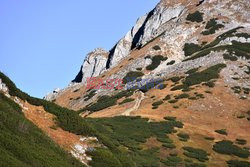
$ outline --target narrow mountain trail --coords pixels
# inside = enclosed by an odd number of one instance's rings
[[[145,100],[145,96],[143,92],[140,92],[139,98],[136,99],[135,104],[133,107],[126,110],[120,115],[125,116],[130,116],[132,112],[138,110],[138,108],[139,108],[141,103],[144,98]]]

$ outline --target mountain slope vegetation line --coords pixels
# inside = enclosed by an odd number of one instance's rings
[[[26,119],[22,112],[20,106],[10,99],[5,96],[4,94],[0,93],[0,142],[0,166],[23,167],[34,166],[38,166],[69,167],[75,166],[76,167],[80,167],[85,166],[66,153],[58,146],[53,142],[39,129],[32,123]]]
[[[33,105],[39,106],[43,106],[46,111],[53,114],[57,116],[58,125],[63,129],[78,135],[83,135],[87,136],[92,135],[96,136],[107,148],[97,148],[97,150],[88,154],[93,156],[94,161],[90,163],[94,166],[100,166],[97,164],[101,164],[105,166],[127,166],[129,163],[129,166],[145,166],[142,164],[158,164],[157,159],[157,150],[153,150],[143,151],[140,149],[136,151],[135,147],[140,148],[140,143],[144,143],[149,136],[164,136],[174,131],[174,127],[181,127],[184,125],[179,121],[169,122],[149,123],[147,119],[143,119],[139,117],[119,117],[108,119],[83,119],[74,111],[69,110],[65,108],[60,107],[53,103],[36,98],[34,98],[24,93],[16,87],[14,83],[6,76],[2,73],[0,73],[0,77],[7,86],[11,88],[12,96],[22,97],[26,101]],[[146,158],[145,156],[149,155],[153,151],[155,155],[152,159],[148,160],[142,160]],[[111,125],[118,128],[116,132],[112,133],[108,130]],[[125,146],[130,149],[126,151],[120,147]],[[131,131],[127,131],[128,126],[132,126]],[[134,155],[129,156],[130,151],[134,151]],[[138,134],[137,137],[133,135]],[[149,129],[146,132],[145,129]],[[111,163],[110,159],[113,159]],[[128,136],[125,138],[123,137]]]

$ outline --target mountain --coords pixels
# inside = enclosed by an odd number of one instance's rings
[[[249,12],[244,12],[249,10],[249,2],[244,0],[238,1],[234,1],[204,0],[200,1],[196,0],[168,2],[163,0],[151,11],[138,19],[134,27],[108,52],[102,49],[97,49],[87,55],[78,74],[68,87],[61,90],[56,90],[45,97],[46,100],[54,101],[58,104],[73,109],[78,110],[95,101],[102,95],[111,95],[118,91],[112,90],[103,90],[99,89],[93,94],[93,97],[86,100],[85,95],[87,96],[87,78],[92,77],[102,78],[103,82],[109,78],[122,79],[130,72],[134,71],[143,73],[142,79],[154,78],[159,76],[165,80],[173,76],[179,76],[184,75],[189,70],[200,68],[199,70],[219,64],[230,64],[224,71],[232,71],[224,75],[226,84],[231,87],[240,86],[244,87],[248,89],[248,79],[243,79],[241,85],[231,77],[233,71],[230,70],[235,64],[244,61],[244,69],[241,71],[247,71],[249,66],[248,62],[249,56],[249,28]],[[223,59],[223,54],[234,54],[234,57],[230,56]],[[248,73],[244,73],[237,77],[247,77]],[[239,61],[233,62],[227,59],[236,59]],[[153,68],[149,69],[151,62]],[[239,71],[235,69],[235,72]]]
[[[244,167],[250,166],[250,94],[250,60],[250,2],[246,0],[179,0],[173,1],[161,0],[153,10],[138,19],[134,27],[108,51],[98,48],[88,54],[83,62],[79,72],[66,88],[57,89],[45,96],[44,100],[32,97],[18,89],[4,74],[0,74],[0,89],[4,97],[14,100],[21,108],[23,115],[23,119],[28,120],[36,126],[67,152],[87,166],[100,167],[166,167],[171,166],[196,167],[215,166]],[[36,149],[31,155],[36,154]]]

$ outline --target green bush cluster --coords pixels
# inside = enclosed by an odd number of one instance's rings
[[[151,105],[154,106],[158,106],[164,103],[162,102],[164,101],[159,101],[155,102]]]
[[[126,75],[123,79],[123,83],[126,84],[126,83],[135,81],[136,79],[143,76],[145,74],[139,71],[131,71],[126,74]]]
[[[223,135],[228,135],[227,130],[225,129],[218,129],[220,130],[215,130],[215,132],[220,134]]]
[[[188,86],[183,84],[179,85],[177,85],[171,88],[170,90],[172,91],[181,90],[188,89]]]
[[[238,29],[242,28],[242,27],[238,27],[228,31],[218,36],[215,40],[208,44],[203,45],[202,47],[201,46],[197,46],[197,47],[200,47],[200,50],[197,49],[197,52],[196,52],[197,54],[194,57],[188,58],[185,61],[187,61],[187,60],[192,60],[193,59],[204,56],[210,53],[213,50],[215,49],[213,47],[214,47],[219,44],[222,40],[225,40],[227,37],[232,37],[234,33],[237,32]],[[197,52],[200,52],[200,53],[197,53]],[[194,45],[196,45],[194,44]]]
[[[131,98],[127,98],[125,99],[121,102],[118,104],[120,105],[134,101],[136,99]]]
[[[84,96],[84,101],[88,101],[89,100],[96,95],[96,90],[91,90],[88,94]]]
[[[188,74],[192,74],[198,71],[199,69],[200,68],[196,68],[189,70],[185,73]]]
[[[241,94],[241,87],[237,86],[231,88],[234,92],[235,93],[239,94],[240,92]]]
[[[155,69],[160,65],[161,61],[166,61],[164,60],[168,59],[160,55],[157,55],[152,58],[152,63],[146,67],[146,69],[151,71]]]
[[[89,156],[90,154],[93,158],[91,162],[90,160],[90,165],[94,167],[101,167],[105,166],[114,167],[123,167],[123,166],[117,157],[112,154],[113,153],[108,150],[109,149],[98,148],[98,149],[92,152],[89,152]]]
[[[161,90],[165,89],[167,86],[167,84],[162,83],[158,85],[158,88]]]
[[[210,19],[207,23],[205,28],[208,29],[209,29],[217,25],[217,18],[214,18]]]
[[[158,137],[157,140],[162,143],[166,143],[171,144],[173,143],[173,140],[166,136],[161,136],[163,137]]]
[[[177,147],[172,143],[163,143],[163,145],[162,146],[169,149],[173,149]]]
[[[187,162],[186,164],[185,162],[185,167],[206,167],[206,165],[201,163]]]
[[[240,145],[244,145],[247,144],[247,141],[244,139],[236,139],[236,143]]]
[[[102,96],[104,97],[100,97],[97,101],[97,102],[87,107],[86,110],[88,110],[94,112],[99,111],[112,106],[116,105],[117,101],[118,100],[110,96]]]
[[[137,71],[141,71],[143,69],[141,68],[136,68]]]
[[[191,43],[185,43],[183,50],[185,55],[186,56],[190,56],[195,53],[200,51],[202,47],[197,44]]]
[[[190,97],[187,99],[194,100],[198,100],[198,98],[196,97]]]
[[[218,30],[221,28],[225,27],[224,26],[223,24],[219,24],[217,23],[217,19],[213,18],[214,19],[210,19],[207,24],[205,28],[208,30],[202,32],[203,35],[209,35],[213,34]]]
[[[179,101],[176,99],[172,99],[174,100],[170,100],[167,102],[174,104],[172,103],[177,103]]]
[[[238,146],[233,144],[233,142],[227,140],[223,140],[223,141],[216,142],[216,144],[214,144],[213,149],[215,151],[221,154],[224,154],[237,156],[243,158],[248,158],[250,154],[248,150],[242,149],[242,148]]]
[[[211,88],[213,88],[215,85],[214,81],[210,81],[203,84],[203,85],[207,86]]]
[[[208,90],[206,90],[205,93],[212,94],[212,92]]]
[[[135,90],[124,90],[120,92],[113,96],[111,97],[118,99],[120,99],[124,97],[129,97],[133,95],[134,91]]]
[[[209,160],[208,155],[209,154],[205,151],[201,149],[197,148],[188,147],[184,147],[183,146],[184,152],[185,150],[184,155],[191,158],[194,158],[200,161],[200,162],[204,162],[208,160]]]
[[[149,81],[148,81],[143,85],[141,84],[139,88],[139,90],[145,93],[149,91],[150,89],[157,88],[161,90],[165,88],[166,86],[166,84],[161,83],[165,80],[159,79],[154,79]]]
[[[198,23],[203,21],[203,13],[202,13],[198,11],[196,11],[196,12],[188,14],[187,18],[185,19],[192,22],[198,22]]]
[[[183,77],[179,76],[181,77],[178,76],[174,76],[176,77],[172,77],[167,80],[170,80],[175,83],[181,80]]]
[[[130,153],[135,157],[133,158],[134,162],[138,162],[136,164],[136,166],[140,167],[144,167],[148,166],[153,167],[159,167],[160,163],[159,162],[159,158],[157,158],[159,153],[159,148],[155,147],[153,148],[142,150],[141,151],[137,153],[132,153],[134,152]],[[128,167],[130,165],[124,165],[124,167]]]
[[[176,117],[166,116],[168,117],[164,117],[165,120],[172,121],[176,121]]]
[[[203,94],[198,93],[197,95],[196,93],[196,97],[199,98],[205,98]]]
[[[175,96],[175,99],[180,99],[189,98],[191,96],[188,94],[185,93]]]
[[[117,100],[122,98],[125,97],[127,98],[128,97],[132,96],[134,92],[134,90],[126,90],[122,91],[112,96],[104,95],[106,96],[99,97],[99,98],[96,103],[92,104],[89,104],[91,105],[85,107],[82,111],[86,111],[87,110],[92,112],[96,112],[104,109],[115,105],[117,104]],[[127,101],[126,99],[125,103]],[[129,100],[131,100],[130,98]]]
[[[161,162],[167,166],[176,167],[180,166],[182,163],[182,159],[176,156],[170,156],[165,159],[161,159]]]
[[[238,33],[234,35],[238,37],[243,37],[247,39],[250,38],[250,34],[246,33]]]
[[[212,137],[204,137],[205,140],[209,140],[212,141],[216,138]]]
[[[159,45],[156,45],[152,48],[155,50],[161,50],[161,49]]]
[[[172,149],[176,148],[176,147],[173,142],[174,141],[169,138],[165,136],[161,137],[158,137],[157,140],[162,143],[162,146],[168,149]],[[172,120],[175,121],[177,120]]]
[[[194,53],[193,53],[194,55],[184,60],[185,61],[192,60],[205,56],[209,54],[213,51],[225,51],[225,50],[231,55],[235,55],[238,57],[244,57],[249,60],[250,56],[250,44],[248,43],[243,43],[235,41],[232,42],[232,45],[225,45],[217,46],[221,41],[226,39],[226,38],[235,36],[235,34],[239,28],[240,29],[244,27],[237,27],[222,34],[218,36],[215,40],[210,43],[203,46],[198,50]],[[198,48],[198,47],[199,46],[195,47]],[[234,59],[236,58],[231,58]]]
[[[234,92],[235,93],[239,94],[242,93],[242,90],[244,94],[249,94],[250,90],[249,88],[243,88],[245,87],[241,88],[240,86],[235,86],[231,88]]]
[[[171,65],[175,64],[175,60],[173,60],[169,62],[165,65]]]
[[[233,56],[229,54],[223,54],[223,58],[226,60],[237,61],[239,59],[235,56]]]
[[[213,79],[217,79],[219,78],[219,74],[221,70],[222,69],[226,67],[226,65],[224,64],[219,64],[212,66],[207,69],[204,70],[200,72],[198,72],[191,74],[188,76],[186,78],[183,82],[183,84],[187,86],[188,87],[190,86],[199,84],[203,82],[207,82]]]
[[[186,133],[178,133],[177,135],[181,141],[186,141],[190,139],[189,135]]]
[[[222,41],[229,37],[231,37],[235,36],[234,34],[240,29],[245,28],[243,27],[238,27],[234,28],[230,30],[223,33],[217,37],[216,38],[215,40],[208,44],[204,46],[203,45],[203,49],[205,49],[213,47],[217,45]]]
[[[172,96],[168,95],[166,96],[165,96],[163,100],[166,101],[171,99],[171,97]]]
[[[250,162],[246,161],[234,160],[229,160],[228,162],[227,160],[228,167],[249,167],[250,166]]]
[[[242,88],[244,92],[244,94],[249,94],[250,90],[249,88],[242,87],[244,88]]]
[[[222,68],[224,68],[227,66],[224,64],[219,64],[212,66],[202,71],[198,72],[192,73],[183,80],[181,85],[173,86],[175,87],[171,88],[171,91],[180,90],[189,90],[190,85],[191,86],[200,84],[204,82],[204,83],[209,85],[210,86],[215,86],[211,84],[211,80],[220,78],[219,77],[219,74]]]
[[[183,161],[180,157],[176,156],[170,156],[164,159],[161,159],[161,161],[164,165],[174,167],[184,166],[187,167],[206,167],[206,165],[201,163],[195,163],[191,160],[190,159],[186,159]]]

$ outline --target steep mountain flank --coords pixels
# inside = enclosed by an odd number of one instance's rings
[[[56,102],[61,105],[77,110],[83,108],[88,104],[96,100],[96,97],[108,94],[113,94],[116,90],[96,90],[92,98],[85,99],[87,95],[85,87],[87,83],[86,80],[89,77],[96,77],[106,80],[111,78],[122,79],[131,71],[140,71],[144,74],[143,79],[154,78],[160,77],[164,79],[183,74],[189,70],[201,67],[209,67],[221,63],[229,63],[233,65],[227,66],[226,71],[230,71],[232,67],[236,73],[240,71],[232,66],[238,66],[234,63],[243,63],[242,76],[248,76],[243,70],[247,70],[249,55],[249,41],[250,43],[249,33],[250,29],[249,24],[249,12],[244,12],[249,10],[249,2],[245,0],[236,1],[232,0],[228,1],[213,0],[197,1],[193,0],[185,1],[177,1],[171,2],[162,0],[152,11],[138,19],[135,26],[107,53],[103,50],[101,54],[107,55],[100,58],[100,54],[89,54],[86,58],[79,73],[67,89],[57,90],[47,95],[45,99]],[[230,87],[239,86],[238,81],[231,79],[229,73],[224,73],[226,78],[225,82],[231,83]],[[227,53],[235,55],[225,59],[223,55]],[[244,87],[249,89],[248,80],[244,80]],[[231,59],[237,57],[237,62],[227,61]],[[156,60],[158,55],[163,56],[162,60]]]
[[[45,133],[34,124],[32,120],[30,121],[25,117],[26,115],[22,112],[25,106],[21,106],[17,103],[20,102],[17,97],[11,97],[8,93],[9,89],[7,85],[3,81],[2,83],[3,76],[1,72],[0,77],[1,78],[0,85],[0,142],[0,166],[4,167],[8,166],[15,167],[44,166],[63,167],[61,166],[70,167],[83,167],[84,165],[72,157],[62,149],[62,145],[58,145],[53,142]],[[26,108],[27,111],[31,108]]]
[[[93,158],[88,164],[94,166],[183,166],[233,166],[249,166],[250,118],[250,59],[250,12],[250,2],[246,0],[179,0],[175,1],[161,0],[153,10],[138,19],[134,27],[121,39],[115,45],[109,52],[99,49],[92,52],[86,57],[80,71],[73,81],[65,89],[53,91],[44,98],[53,103],[42,101],[42,106],[48,103],[53,106],[47,111],[55,115],[59,120],[60,128],[79,135],[97,137],[102,146],[87,154]],[[95,77],[95,81],[89,86],[88,77]],[[59,109],[55,103],[66,108]]]
[[[132,117],[94,118],[80,118],[76,112],[60,107],[52,103],[31,97],[17,89],[13,83],[5,76],[0,73],[3,87],[7,88],[7,92],[1,90],[5,95],[1,94],[1,112],[8,114],[14,114],[1,117],[3,126],[7,128],[18,128],[18,133],[24,133],[28,136],[22,140],[22,145],[13,144],[21,140],[15,140],[10,145],[6,144],[13,140],[8,137],[16,135],[16,131],[8,131],[9,135],[5,137],[5,129],[1,129],[4,143],[0,149],[15,149],[10,151],[11,156],[16,155],[32,166],[38,166],[41,164],[45,166],[73,166],[80,165],[77,161],[67,164],[67,159],[60,160],[54,155],[47,158],[47,155],[53,155],[50,151],[53,147],[46,143],[42,136],[40,135],[38,140],[46,144],[46,148],[40,142],[40,147],[28,148],[36,144],[35,140],[28,139],[34,137],[31,133],[31,127],[27,120],[29,119],[65,149],[70,149],[71,154],[87,165],[95,167],[104,166],[122,167],[133,166],[184,166],[182,167],[195,166],[201,167],[210,166],[249,166],[249,133],[250,127],[245,118],[249,117],[250,112],[243,112],[236,118],[230,110],[216,110],[212,112],[205,106],[195,112],[188,110],[176,110],[172,112],[166,112],[160,116],[157,114],[149,119],[137,117]],[[1,152],[2,161],[0,163],[4,166],[29,166],[11,159],[6,152]],[[24,114],[26,118],[19,119],[19,127],[15,121],[11,122],[20,114],[14,109],[22,107]],[[139,101],[131,108],[136,109],[139,103],[145,108],[148,100],[141,103],[145,97],[142,92],[138,97]],[[118,94],[113,98],[130,97],[132,92],[125,92]],[[163,102],[157,101],[151,105],[160,109]],[[221,92],[221,88],[212,91],[216,98]],[[187,98],[187,95],[177,95],[175,99],[180,99]],[[237,106],[239,110],[243,110],[246,104],[242,103]],[[42,157],[41,150],[49,154],[43,156],[45,159],[40,163]],[[171,78],[171,82],[176,82],[179,78]],[[202,98],[201,94],[194,93],[197,98]],[[16,101],[16,104],[5,96],[12,98]],[[211,69],[215,70],[223,66],[217,66]],[[169,100],[171,97],[166,96],[163,100]],[[198,100],[197,107],[202,106]],[[111,99],[106,98],[103,99],[107,102]],[[227,99],[227,94],[224,95],[223,99]],[[219,107],[221,103],[212,106]],[[162,115],[167,115],[163,119]],[[158,110],[157,113],[162,111],[164,110]],[[15,108],[9,108],[11,105]],[[86,137],[88,136],[97,136],[95,137]],[[19,139],[22,134],[18,135]],[[27,146],[23,147],[26,142]],[[190,73],[197,70],[187,72]],[[236,96],[233,100],[237,100]],[[121,104],[125,104],[124,100]],[[180,118],[184,123],[180,122]],[[79,141],[79,134],[81,137]]]

